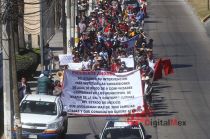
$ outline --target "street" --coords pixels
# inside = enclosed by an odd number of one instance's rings
[[[2,92],[3,87],[2,89],[3,85],[3,79],[2,81],[3,77],[3,66],[2,53],[0,53],[0,92]],[[1,93],[0,97],[2,95]]]
[[[209,46],[210,42],[205,29],[188,5],[185,0],[175,0],[171,1],[167,0],[154,0],[149,2],[149,8],[148,12],[149,18],[146,19],[145,24],[145,31],[150,37],[154,39],[154,51],[155,57],[165,58],[166,57],[171,59],[175,70],[175,74],[169,77],[160,80],[154,83],[156,86],[153,95],[154,114],[153,119],[167,120],[171,118],[175,118],[178,120],[185,121],[187,125],[179,126],[157,126],[156,128],[151,126],[145,126],[148,134],[152,135],[153,139],[210,139],[210,132],[208,131],[210,127],[210,101],[208,101],[210,98],[209,90],[210,78],[209,70],[210,72],[210,58],[209,56],[210,50]],[[74,118],[69,118],[68,131],[66,138],[81,139],[93,139],[95,134],[99,134],[102,130],[106,122],[106,118],[102,117],[78,117]]]
[[[3,74],[2,68],[3,70],[2,59],[2,53],[0,53],[0,117],[4,116],[3,115],[3,80],[2,79],[3,77],[2,72]],[[3,121],[3,118],[1,118],[0,121],[0,136],[2,133],[3,123],[2,125]]]

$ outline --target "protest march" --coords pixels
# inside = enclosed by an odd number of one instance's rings
[[[60,74],[63,90],[61,97],[68,114],[97,116],[104,115],[127,115],[134,109],[136,114],[146,114],[150,106],[152,99],[153,81],[155,81],[162,78],[162,70],[166,76],[173,73],[173,68],[170,59],[164,58],[157,58],[153,56],[153,45],[154,41],[144,30],[144,22],[145,18],[149,18],[147,14],[147,0],[140,0],[138,3],[132,4],[120,1],[110,0],[101,0],[103,1],[98,1],[93,11],[88,16],[85,12],[81,12],[78,19],[79,35],[79,42],[75,47],[71,47],[72,52],[73,53],[59,56],[60,65],[64,70]]]

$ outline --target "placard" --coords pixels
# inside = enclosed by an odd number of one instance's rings
[[[67,64],[73,62],[73,55],[67,54],[60,54],[59,56],[58,54],[60,64],[61,66],[65,65],[69,65]]]
[[[64,86],[63,93],[61,97],[64,106],[68,114],[91,115],[91,116],[98,115],[124,115],[129,114],[132,110],[136,110],[136,113],[142,113],[144,110],[143,103],[142,82],[141,84],[140,72],[139,70],[123,73],[116,73],[101,71],[78,71],[66,70],[64,74]]]

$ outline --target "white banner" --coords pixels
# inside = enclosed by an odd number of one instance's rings
[[[82,67],[83,63],[68,63],[68,69],[73,70],[82,70]]]
[[[135,71],[124,73],[116,73],[101,71],[76,71],[66,70],[64,74],[64,86],[63,93],[61,97],[63,103],[65,108],[69,114],[90,115],[90,116],[97,115],[125,115],[129,113],[133,110],[136,110],[136,113],[142,113],[144,110],[143,104],[143,100],[142,85],[140,75],[140,71]]]
[[[73,55],[67,54],[61,54],[58,56],[59,58],[60,65],[69,65],[67,64],[73,62]]]
[[[126,66],[126,67],[130,68],[134,68],[134,58],[133,57],[130,57],[126,58],[121,58],[121,62],[124,61]]]

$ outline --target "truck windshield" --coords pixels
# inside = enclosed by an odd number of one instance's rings
[[[21,114],[22,113],[38,114],[45,115],[57,115],[57,108],[55,103],[54,102],[50,102],[36,101],[32,101],[27,100],[23,101],[20,107]]]

